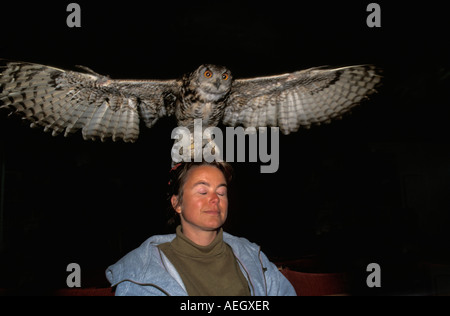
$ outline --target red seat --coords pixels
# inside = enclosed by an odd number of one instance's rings
[[[287,268],[280,270],[284,276],[289,280],[295,289],[298,296],[312,296],[335,295],[348,295],[348,281],[345,273],[311,273],[294,271]]]
[[[110,287],[106,288],[73,288],[61,289],[55,290],[52,294],[56,296],[114,296],[114,290]]]

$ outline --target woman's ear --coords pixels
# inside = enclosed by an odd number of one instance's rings
[[[178,196],[174,195],[172,195],[171,200],[171,204],[173,208],[175,211],[176,212],[180,214],[181,212],[181,207],[182,206],[178,205]]]

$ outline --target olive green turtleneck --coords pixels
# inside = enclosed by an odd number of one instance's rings
[[[162,244],[158,246],[163,252],[178,271],[189,295],[192,296],[248,296],[250,293],[247,281],[240,269],[237,261],[230,246],[223,241],[223,231],[221,228],[216,237],[210,245],[206,246],[200,246],[191,241],[182,233],[181,226],[178,226],[176,230],[176,236],[172,242]]]

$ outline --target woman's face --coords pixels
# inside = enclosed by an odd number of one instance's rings
[[[228,204],[226,180],[220,170],[212,166],[203,166],[194,167],[190,170],[183,188],[183,194],[182,205],[175,207],[177,203],[177,197],[173,196],[171,202],[175,209],[180,215],[183,230],[190,229],[208,231],[216,230],[223,225],[227,217]]]

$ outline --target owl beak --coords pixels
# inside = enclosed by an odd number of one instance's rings
[[[217,79],[214,84],[217,89],[219,89],[221,83],[220,79]]]

